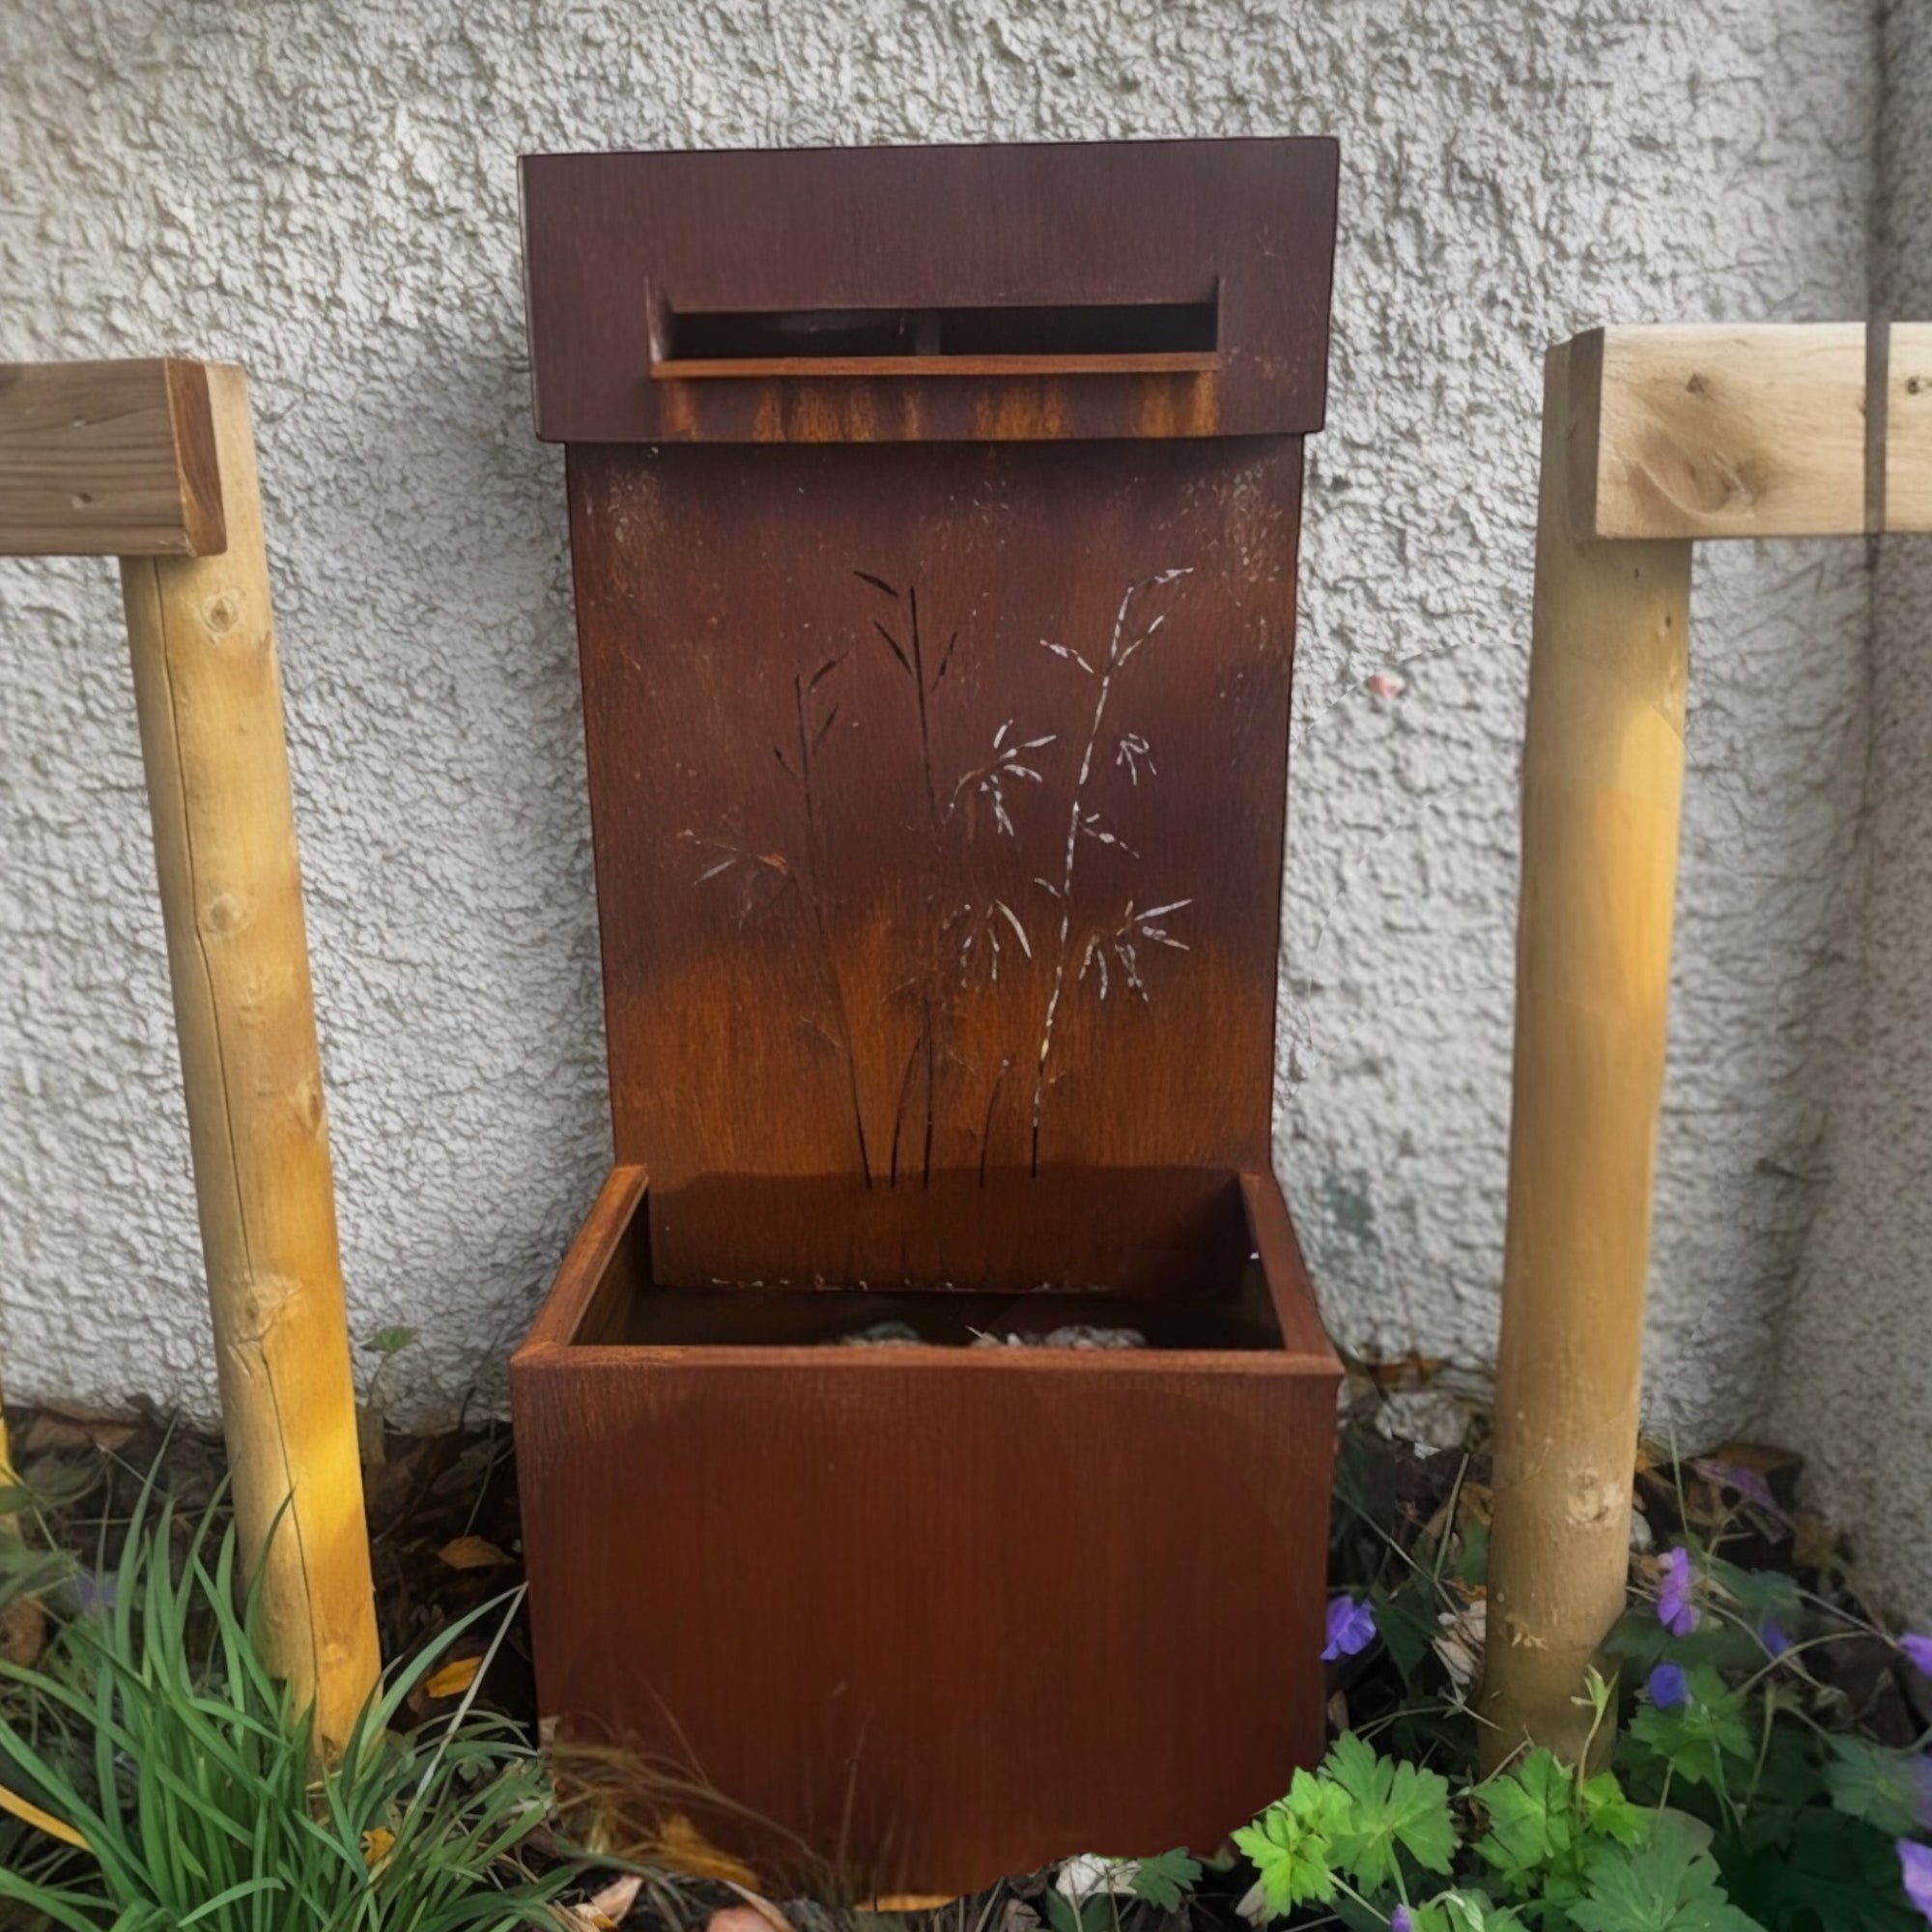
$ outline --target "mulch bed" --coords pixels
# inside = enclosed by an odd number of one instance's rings
[[[479,1698],[537,1735],[536,1700],[526,1617],[509,1599],[523,1579],[514,1458],[508,1424],[493,1421],[428,1435],[387,1431],[364,1471],[384,1655],[406,1658],[480,1605],[500,1600],[510,1620]],[[1390,1581],[1418,1542],[1450,1536],[1479,1563],[1488,1522],[1487,1420],[1477,1392],[1461,1390],[1435,1364],[1413,1361],[1351,1373],[1339,1477],[1331,1571],[1338,1589]],[[882,1922],[880,1912],[856,1912],[835,1873],[809,1861],[753,1871],[729,1852],[728,1806],[656,1769],[607,1751],[558,1762],[564,1824],[579,1844],[654,1866],[621,1923],[649,1932],[695,1932],[724,1913],[719,1932],[760,1932],[762,1899],[780,1896],[792,1932]],[[15,1461],[27,1485],[43,1500],[54,1539],[97,1571],[110,1568],[148,1473],[174,1507],[181,1540],[219,1500],[225,1462],[219,1439],[146,1407],[111,1416],[50,1408],[10,1412]],[[1652,1457],[1636,1477],[1635,1502],[1657,1548],[1714,1521],[1726,1505],[1712,1468],[1743,1460],[1763,1475],[1777,1508],[1749,1516],[1726,1554],[1746,1568],[1782,1568],[1818,1598],[1861,1614],[1843,1544],[1797,1503],[1795,1460],[1762,1448],[1729,1444],[1715,1463]],[[1849,1720],[1884,1743],[1908,1746],[1925,1726],[1890,1642],[1853,1634],[1820,1652],[1813,1673],[1838,1690]],[[961,1900],[882,1915],[941,1932],[1037,1932],[1056,1872],[1051,1867]],[[1331,1666],[1329,1716],[1336,1728],[1405,1726],[1405,1684],[1382,1645]],[[1122,1932],[1163,1932],[1168,1925],[1247,1932],[1234,1908],[1252,1875],[1210,1870],[1178,1913],[1123,1897],[1117,1903]],[[418,1692],[415,1715],[429,1719],[452,1705]]]

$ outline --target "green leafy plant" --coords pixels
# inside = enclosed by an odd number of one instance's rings
[[[1753,1921],[1729,1903],[1704,1829],[1673,1809],[1634,1804],[1611,1771],[1583,1775],[1540,1749],[1454,1800],[1448,1777],[1384,1758],[1356,1737],[1343,1737],[1315,1773],[1299,1773],[1288,1795],[1235,1837],[1258,1871],[1259,1905],[1270,1916],[1289,1916],[1309,1905],[1326,1906],[1347,1925],[1407,1932],[1531,1932],[1531,1928],[1575,1926],[1578,1932],[1752,1932]],[[1601,1683],[1593,1689],[1602,1713],[1610,1694]]]
[[[1614,1775],[1606,1772],[1584,1777],[1547,1750],[1539,1749],[1477,1788],[1490,1830],[1476,1841],[1475,1849],[1507,1897],[1557,1904],[1586,1898],[1598,1856],[1610,1846],[1640,1847],[1651,1828],[1642,1811],[1629,1802]]]
[[[11,1789],[11,1811],[47,1841],[44,1855],[0,1867],[0,1897],[70,1932],[494,1932],[553,1922],[544,1908],[573,1878],[568,1867],[535,1877],[517,1855],[549,1814],[549,1786],[540,1761],[510,1725],[474,1709],[474,1684],[451,1717],[406,1732],[394,1730],[412,1693],[469,1627],[502,1605],[486,1605],[451,1629],[372,1695],[335,1765],[313,1769],[310,1721],[265,1667],[252,1635],[254,1595],[237,1603],[233,1528],[214,1542],[204,1519],[178,1565],[171,1559],[177,1526],[167,1506],[150,1518],[146,1492],[109,1585],[67,1626],[38,1667],[0,1663],[0,1783]]]
[[[1799,1558],[1795,1523],[1755,1468],[1716,1458],[1656,1463],[1641,1480],[1649,1527],[1675,1522],[1658,1553],[1634,1558],[1629,1610],[1605,1647],[1615,1674],[1592,1689],[1595,1746],[1588,1776],[1540,1752],[1521,1757],[1485,1786],[1475,1776],[1477,1719],[1470,1705],[1483,1653],[1488,1492],[1468,1481],[1468,1457],[1432,1476],[1390,1453],[1371,1430],[1346,1436],[1338,1483],[1338,1562],[1358,1588],[1330,1605],[1325,1654],[1362,1737],[1387,1755],[1447,1776],[1459,1842],[1447,1887],[1432,1895],[1421,1882],[1406,1894],[1447,1911],[1445,1921],[1340,1872],[1380,1910],[1377,1918],[1338,1888],[1326,1911],[1349,1922],[1466,1925],[1471,1912],[1505,1911],[1538,1931],[1577,1925],[1756,1926],[1767,1932],[1924,1932],[1932,1917],[1932,1733],[1908,1743],[1914,1676],[1932,1680],[1932,1636],[1887,1637],[1834,1583],[1828,1543]],[[1754,1568],[1732,1559],[1746,1550],[1760,1563],[1782,1544],[1792,1568]],[[1307,1793],[1301,1810],[1313,1816],[1324,1801]]]
[[[1051,1932],[1119,1932],[1121,1897],[1138,1898],[1168,1912],[1179,1909],[1201,1876],[1202,1866],[1180,1847],[1163,1854],[1139,1860],[1087,1857],[1070,1861],[1063,1868],[1059,1885],[1044,1896],[1044,1912]]]
[[[1589,1743],[1577,1767],[1542,1748],[1526,1750],[1487,1779],[1474,1774],[1475,1723],[1448,1632],[1463,1642],[1469,1541],[1452,1549],[1446,1530],[1403,1554],[1411,1574],[1330,1602],[1323,1657],[1352,1678],[1376,1669],[1401,1683],[1410,1704],[1372,1722],[1396,1748],[1385,1754],[1366,1735],[1347,1734],[1234,1840],[1256,1873],[1242,1916],[1310,1926],[1339,1922],[1359,1932],[1923,1932],[1932,1908],[1932,1755],[1858,1734],[1842,1691],[1810,1669],[1816,1652],[1852,1641],[1881,1655],[1890,1641],[1842,1608],[1804,1595],[1788,1575],[1739,1570],[1711,1547],[1679,1543],[1640,1570],[1630,1614],[1610,1646],[1619,1671],[1588,1681]],[[1932,1638],[1905,1637],[1896,1647],[1918,1672],[1932,1677]],[[1069,1921],[1055,1932],[1097,1932]]]
[[[396,1357],[416,1344],[416,1330],[404,1325],[386,1325],[376,1329],[361,1347],[378,1357],[356,1408],[359,1450],[366,1464],[379,1465],[385,1460],[386,1411],[384,1375]]]

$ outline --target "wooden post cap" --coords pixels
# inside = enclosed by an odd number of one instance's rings
[[[198,556],[222,553],[227,543],[207,371],[203,363],[175,357],[126,360],[0,364],[0,554],[76,554]]]

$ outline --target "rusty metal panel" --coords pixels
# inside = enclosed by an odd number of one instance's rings
[[[568,442],[1038,440],[1303,434],[1321,428],[1324,402],[1338,151],[1325,137],[1215,141],[527,156],[522,164],[526,272],[538,435]]]
[[[1273,1179],[1225,1179],[1223,1208],[1261,1250],[1277,1332],[1236,1342],[1224,1315],[1183,1317],[1195,1345],[1123,1351],[772,1346],[838,1296],[792,1293],[793,1319],[762,1326],[732,1319],[743,1294],[672,1297],[717,1305],[710,1346],[666,1346],[670,1323],[652,1314],[639,1170],[616,1171],[511,1375],[542,1708],[571,1735],[627,1741],[662,1763],[696,1765],[732,1808],[700,1815],[704,1829],[778,1880],[810,1854],[843,1865],[859,1889],[966,1892],[1094,1844],[1139,1852],[1184,1842],[1206,1856],[1323,1747],[1321,1640],[1337,1366],[1324,1342]],[[1236,1705],[1212,1693],[1221,1682],[1240,1684]]]
[[[1228,1170],[1267,1164],[1301,449],[1296,439],[1176,443],[731,449],[573,448],[570,472],[617,1158],[650,1168],[659,1263],[668,1278],[1012,1280],[1050,1265],[1018,1241],[991,1260],[1005,1217],[1028,1208],[1012,1179],[1089,1169]],[[817,1178],[812,1212],[758,1187],[772,1177]],[[950,1224],[923,1239],[907,1222]]]
[[[1216,1843],[1321,1748],[1321,1620],[1337,1377],[1268,1157],[1303,440],[1322,415],[1336,160],[1331,142],[1269,141],[773,155],[539,157],[524,167],[539,433],[566,440],[617,1162],[512,1371],[540,1687],[547,1715],[698,1763],[728,1795],[886,1884],[959,1891],[1071,1850]],[[1107,1352],[1050,1340],[1068,1317],[1139,1327],[1147,1346]],[[1235,1725],[1199,1690],[1206,1659],[1262,1690]],[[894,1349],[838,1346],[883,1312],[916,1330]],[[1010,1324],[1042,1347],[975,1347]]]

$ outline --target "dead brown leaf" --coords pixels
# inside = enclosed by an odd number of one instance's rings
[[[482,1661],[479,1655],[453,1660],[427,1677],[423,1688],[432,1698],[457,1697],[467,1690],[474,1681]]]
[[[1754,1470],[1770,1483],[1781,1479],[1795,1483],[1804,1470],[1804,1459],[1794,1451],[1776,1445],[1739,1439],[1728,1439],[1709,1452],[1709,1460]]]
[[[447,1567],[461,1571],[474,1570],[508,1565],[512,1560],[505,1552],[482,1536],[467,1535],[455,1539],[443,1546],[438,1552],[439,1560]]]
[[[1721,1488],[1709,1480],[1693,1475],[1686,1478],[1681,1470],[1683,1513],[1688,1523],[1702,1529],[1712,1529],[1724,1521],[1730,1514]]]
[[[1822,1571],[1838,1569],[1839,1559],[1836,1534],[1825,1520],[1812,1512],[1802,1509],[1795,1514],[1793,1552],[1796,1562],[1802,1566]]]
[[[618,1877],[593,1894],[587,1902],[589,1910],[601,1916],[606,1924],[620,1927],[631,1911],[642,1885],[642,1876],[633,1874]]]
[[[755,1889],[759,1876],[741,1860],[712,1843],[684,1812],[671,1812],[652,1835],[645,1861],[682,1875],[713,1879],[739,1889]],[[754,1889],[748,1889],[748,1896],[755,1896]]]
[[[614,1920],[589,1903],[578,1903],[552,1908],[559,1915],[559,1922],[569,1927],[571,1932],[619,1932],[620,1921]]]
[[[59,1449],[97,1449],[112,1454],[122,1451],[138,1432],[138,1424],[124,1417],[89,1411],[43,1407],[34,1412],[18,1447],[25,1454],[41,1454]]]
[[[44,1647],[46,1633],[46,1616],[40,1604],[32,1597],[20,1597],[0,1606],[0,1658],[16,1666],[29,1667],[38,1662]]]
[[[1393,1389],[1411,1389],[1427,1385],[1445,1367],[1442,1359],[1425,1355],[1416,1350],[1403,1355],[1366,1364],[1367,1373],[1383,1392]]]

